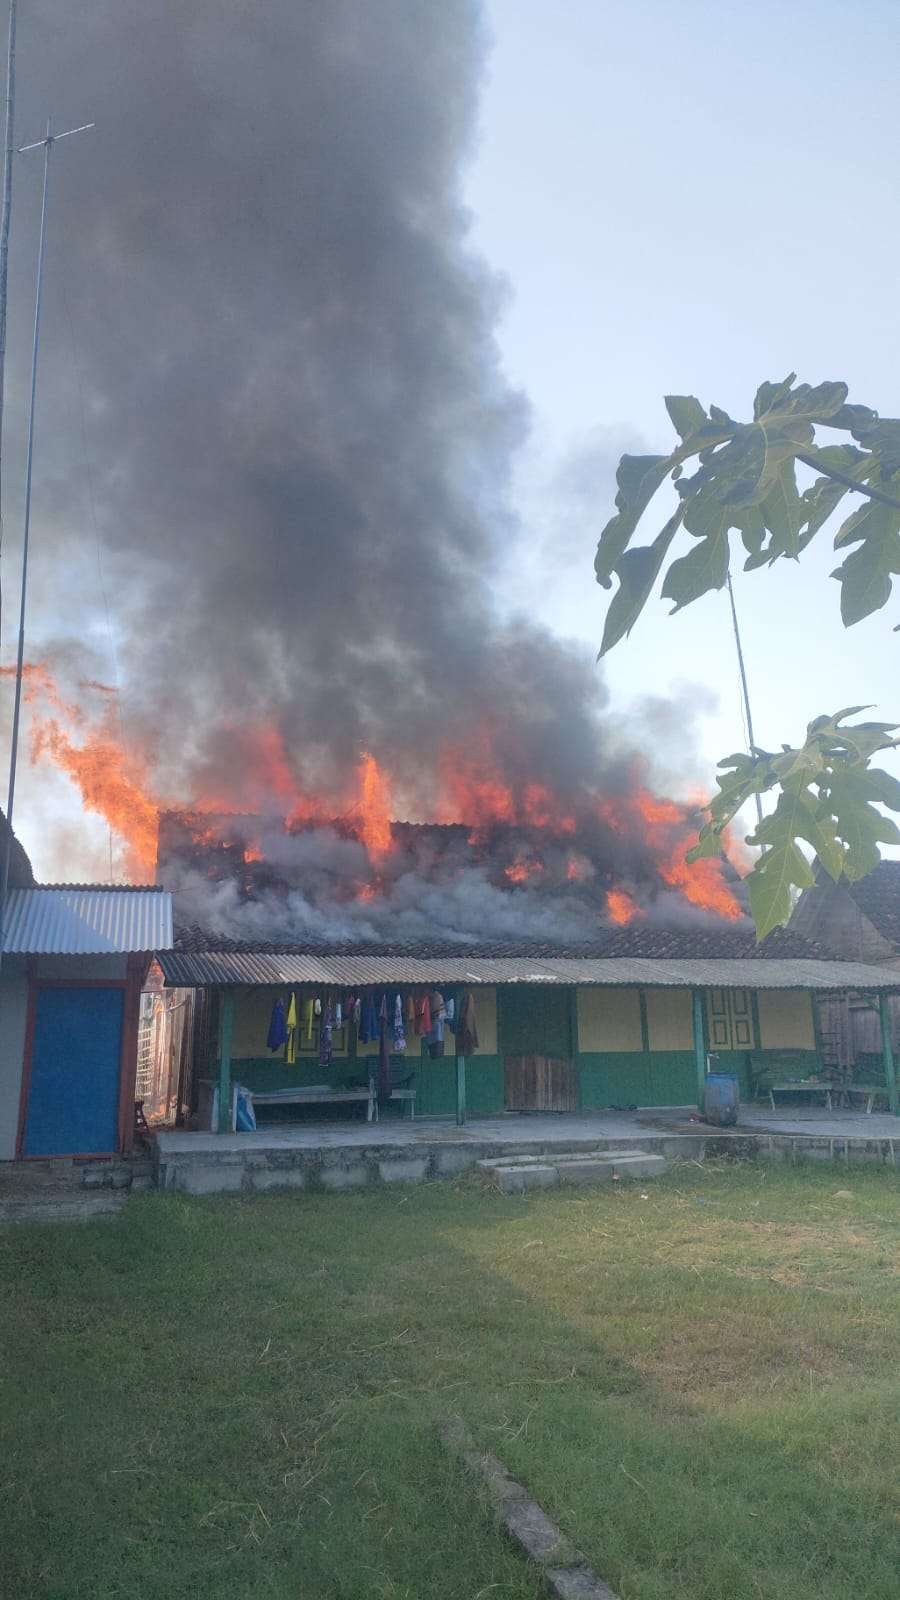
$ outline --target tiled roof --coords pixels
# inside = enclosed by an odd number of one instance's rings
[[[758,944],[752,927],[738,929],[723,925],[721,929],[704,927],[668,928],[645,926],[609,930],[586,943],[554,943],[527,941],[428,940],[404,942],[242,941],[194,927],[176,929],[174,950],[194,954],[215,952],[242,955],[371,956],[429,959],[470,956],[485,959],[620,959],[812,959],[822,954],[811,941],[780,929]]]
[[[855,883],[848,886],[850,894],[861,912],[876,928],[876,929],[900,951],[900,860],[883,860],[867,876]]]
[[[832,990],[848,988],[900,990],[900,974],[881,967],[824,959],[818,948],[799,936],[780,931],[758,945],[751,930],[644,928],[613,930],[591,944],[562,947],[539,944],[422,942],[415,944],[289,944],[245,942],[193,929],[179,931],[174,951],[159,953],[159,961],[169,986],[202,987],[244,985],[346,987],[447,984],[464,985],[526,983],[620,986]]]

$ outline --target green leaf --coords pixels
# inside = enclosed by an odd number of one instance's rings
[[[669,568],[661,592],[663,597],[674,601],[674,610],[678,610],[708,591],[724,587],[729,569],[729,540],[724,509],[713,501],[700,505],[695,503],[685,516],[685,525],[689,527],[689,518],[694,522],[690,531],[700,536],[700,543],[686,555],[673,562]]]
[[[886,604],[892,590],[892,575],[900,574],[900,510],[871,501],[848,518],[836,536],[835,547],[863,541],[832,574],[841,584],[841,613],[845,626],[850,626]]]
[[[680,505],[651,546],[626,550],[619,559],[615,570],[619,580],[619,586],[608,609],[600,653],[601,657],[631,630],[649,596],[673,538],[683,519],[684,507]]]
[[[764,382],[758,389],[754,403],[754,419],[759,420],[771,410],[777,408],[778,404],[789,392],[797,374],[792,372],[780,383]]]
[[[806,859],[796,845],[789,843],[776,850],[769,850],[761,859],[745,881],[752,915],[759,942],[776,928],[789,922],[792,911],[791,889],[794,884],[801,889],[814,886],[815,877]]]
[[[748,506],[741,512],[732,517],[732,523],[740,532],[743,544],[752,559],[759,556],[762,552],[766,537],[766,528],[762,513],[758,506]]]
[[[690,864],[703,859],[722,855],[724,849],[721,830],[707,823],[701,830],[697,843],[686,853],[685,860]]]
[[[784,461],[781,466],[775,483],[762,503],[761,509],[764,520],[772,536],[768,551],[769,560],[774,561],[778,556],[795,557],[799,554],[799,539],[803,518],[793,461]]]
[[[681,439],[687,441],[708,424],[709,419],[701,403],[693,396],[676,396],[670,395],[665,397],[665,404],[671,420]]]
[[[801,418],[814,423],[829,423],[845,404],[848,392],[847,384],[843,382],[826,381],[816,386],[801,384],[778,399],[777,403],[769,412],[770,416]]]
[[[635,456],[626,454],[622,456],[617,473],[618,492],[616,496],[617,513],[609,520],[601,535],[595,560],[595,572],[598,583],[606,587],[610,586],[612,575],[621,556],[627,547],[645,508],[676,462],[675,456]]]

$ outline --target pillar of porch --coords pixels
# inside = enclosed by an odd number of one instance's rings
[[[705,1109],[705,1101],[707,1057],[704,1003],[704,994],[702,990],[694,989],[692,993],[692,1010],[693,1036],[697,1082],[697,1096],[698,1106],[701,1111]]]
[[[888,995],[882,994],[879,998],[879,1004],[884,1072],[890,1109],[893,1114],[898,1115],[898,1091],[895,1062],[892,1044],[892,1022]]]
[[[457,1126],[463,1126],[466,1121],[466,1062],[464,1056],[456,1055],[456,1120]]]
[[[231,1050],[234,1004],[233,990],[224,988],[219,991],[218,1036],[218,1133],[231,1133],[231,1102],[232,1096],[231,1073]]]

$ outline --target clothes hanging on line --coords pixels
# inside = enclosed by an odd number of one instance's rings
[[[308,1043],[312,1040],[313,1032],[314,1001],[312,996],[308,996],[304,1004],[304,1029]]]
[[[287,1038],[287,1031],[285,1017],[285,1010],[283,1002],[280,997],[274,1002],[267,1037],[267,1045],[271,1052],[276,1052],[284,1046]]]
[[[398,1053],[406,1052],[407,1043],[404,1031],[403,1006],[401,995],[397,993],[395,998],[394,1007],[393,1034],[393,1052]]]
[[[286,1018],[285,1060],[287,1064],[294,1064],[296,1060],[297,1016],[296,995],[292,992],[290,998]]]
[[[331,1064],[333,1051],[333,1041],[332,1036],[334,1020],[334,1013],[331,1005],[327,1003],[321,1013],[321,1020],[319,1040],[319,1066],[327,1066]]]
[[[374,998],[371,994],[366,996],[362,1004],[359,1026],[359,1041],[364,1044],[377,1041],[379,1034],[379,1025]]]

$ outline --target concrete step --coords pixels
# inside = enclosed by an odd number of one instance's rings
[[[126,1193],[121,1191],[117,1193],[106,1191],[102,1193],[89,1193],[57,1198],[52,1200],[40,1199],[0,1202],[0,1224],[69,1222],[74,1221],[87,1221],[119,1215],[126,1203]]]
[[[482,1160],[477,1163],[477,1170],[493,1185],[503,1193],[521,1193],[531,1189],[555,1187],[560,1184],[586,1185],[611,1184],[622,1179],[656,1177],[667,1170],[668,1163],[662,1156],[637,1150],[599,1150],[591,1152],[561,1150],[536,1156],[501,1157]]]
[[[521,1193],[531,1189],[555,1187],[560,1183],[560,1176],[555,1166],[534,1159],[524,1158],[519,1162],[509,1159],[501,1160],[496,1162],[489,1160],[477,1162],[477,1168],[487,1180],[505,1194]]]

